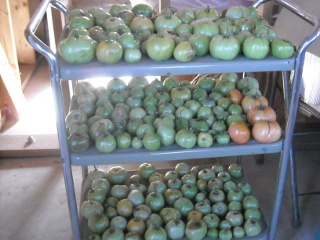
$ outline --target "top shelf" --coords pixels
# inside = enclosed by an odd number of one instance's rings
[[[133,77],[144,76],[157,76],[180,75],[203,74],[223,73],[234,72],[251,72],[274,71],[288,71],[294,69],[295,63],[295,56],[287,59],[278,59],[271,56],[271,55],[262,60],[252,60],[240,55],[232,61],[223,61],[215,59],[209,55],[202,57],[197,57],[191,61],[186,63],[179,62],[172,58],[171,60],[160,62],[154,61],[144,56],[141,61],[136,63],[127,63],[123,60],[115,64],[105,64],[95,60],[86,64],[68,64],[57,54],[60,72],[60,79],[67,80],[80,80],[92,78],[111,77],[113,78],[129,76]]]
[[[295,66],[296,57],[295,53],[291,58],[281,59],[272,56],[271,53],[265,58],[261,60],[255,60],[247,58],[243,54],[239,54],[235,59],[228,61],[220,60],[213,58],[208,52],[206,56],[196,57],[192,60],[184,63],[176,60],[172,57],[166,61],[155,61],[146,56],[142,56],[142,58],[139,62],[133,63],[126,63],[123,58],[118,62],[114,64],[107,64],[99,62],[96,58],[89,63],[81,64],[69,64],[57,53],[55,56],[57,60],[59,69],[60,79],[65,80],[81,80],[93,78],[108,78],[131,77],[159,76],[180,75],[207,74],[239,72],[258,72],[281,71],[288,71],[293,70]],[[59,38],[62,39],[68,35],[69,30],[66,27]]]

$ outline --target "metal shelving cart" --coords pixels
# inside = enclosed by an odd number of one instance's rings
[[[26,37],[35,50],[45,57],[49,63],[51,83],[54,94],[55,109],[57,116],[57,127],[67,196],[74,239],[80,239],[81,235],[79,225],[78,211],[73,180],[72,166],[82,166],[85,178],[88,165],[95,165],[119,163],[124,159],[131,162],[156,161],[163,161],[183,159],[206,158],[229,156],[265,154],[281,152],[281,156],[278,174],[278,183],[275,190],[273,212],[269,230],[267,235],[268,239],[274,239],[277,228],[289,158],[292,153],[291,148],[298,103],[304,56],[307,49],[320,35],[319,20],[290,2],[282,0],[274,0],[277,4],[291,11],[314,27],[313,33],[299,46],[295,55],[288,59],[277,59],[271,56],[259,61],[248,59],[240,55],[233,61],[222,61],[216,60],[209,56],[197,58],[187,63],[181,63],[174,60],[163,62],[154,62],[144,57],[139,63],[129,64],[123,61],[113,65],[106,65],[96,61],[80,65],[67,64],[47,45],[38,38],[35,33],[46,13],[47,9],[54,7],[66,15],[69,11],[63,4],[55,0],[44,0],[38,7],[26,29],[25,33]],[[67,147],[67,133],[65,125],[64,98],[61,85],[62,81],[74,81],[96,77],[115,77],[148,75],[156,76],[173,75],[238,72],[257,72],[280,71],[284,72],[294,70],[293,82],[289,84],[288,74],[283,74],[286,107],[287,105],[286,122],[283,138],[276,142],[268,144],[262,144],[252,140],[243,145],[232,143],[225,146],[215,145],[210,148],[204,148],[183,149],[177,146],[164,147],[157,151],[139,150],[118,150],[110,154],[103,154],[92,148],[81,154],[75,154],[70,152]],[[254,8],[270,1],[261,0],[255,3]]]

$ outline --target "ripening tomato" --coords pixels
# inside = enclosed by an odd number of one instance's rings
[[[243,144],[247,142],[250,138],[250,131],[245,122],[241,121],[238,121],[233,123],[229,126],[228,131],[230,138],[235,142],[239,144]]]
[[[229,91],[228,95],[227,95],[229,99],[230,99],[232,103],[238,104],[242,104],[241,103],[243,99],[242,93],[238,90],[237,89],[233,89]]]
[[[256,122],[263,121],[267,121],[271,122],[276,121],[276,114],[272,107],[267,106],[263,106],[261,103],[259,106],[256,106],[249,110],[249,111],[247,114],[247,119],[249,123],[253,126]]]
[[[255,106],[259,106],[261,103],[264,106],[268,106],[268,100],[262,95],[249,95],[244,97],[241,103],[241,105],[243,109],[244,113],[248,113],[251,108]]]
[[[275,121],[271,122],[264,121],[260,121],[256,123],[255,123],[252,130],[252,134],[255,140],[256,140],[263,143],[269,143],[274,142],[280,139],[281,135],[281,128],[279,124]]]

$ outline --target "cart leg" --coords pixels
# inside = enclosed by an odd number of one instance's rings
[[[299,210],[298,191],[297,184],[296,165],[294,153],[294,151],[291,147],[290,152],[290,160],[291,180],[291,188],[292,208],[293,214],[292,225],[295,229],[296,228],[300,227],[301,225]]]
[[[237,156],[236,159],[237,164],[241,165],[242,160],[242,156]]]
[[[65,182],[65,184],[69,209],[70,216],[73,234],[73,239],[76,240],[80,240],[79,222],[78,217],[77,205],[75,196],[75,192],[71,167],[71,165],[67,163],[69,162],[64,160],[63,167]]]
[[[270,96],[269,100],[270,98],[270,105],[273,109],[274,108],[274,104],[276,92],[278,84],[278,78],[279,72],[273,72],[273,76],[271,88]]]
[[[286,176],[288,168],[288,162],[289,164],[288,158],[288,154],[289,150],[288,149],[283,151],[281,155],[279,168],[278,181],[276,188],[275,197],[271,221],[270,230],[268,238],[270,240],[274,240],[277,228],[279,218],[280,214],[283,195],[285,184]]]

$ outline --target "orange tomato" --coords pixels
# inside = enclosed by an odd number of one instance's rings
[[[244,121],[238,121],[233,123],[229,126],[228,131],[230,138],[235,142],[239,144],[243,144],[249,141],[250,137],[250,130]]]

